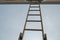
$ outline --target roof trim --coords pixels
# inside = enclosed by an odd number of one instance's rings
[[[0,2],[0,4],[31,4],[28,2]],[[60,4],[60,2],[42,2],[39,4]],[[37,4],[39,3],[34,3]]]

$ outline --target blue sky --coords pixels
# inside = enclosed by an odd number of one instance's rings
[[[25,22],[26,18],[26,13],[27,15],[29,5],[27,4],[2,4],[4,5],[0,4],[0,40],[18,40],[19,35],[21,31],[22,33]],[[50,40],[60,40],[60,30],[59,32],[60,28],[60,5],[56,4],[58,5],[54,4],[55,5],[51,4],[53,5],[49,4],[41,4],[41,9],[43,20],[43,22],[45,33],[47,33],[47,39]],[[41,32],[27,32],[26,30],[23,40],[38,40],[36,39],[40,40],[41,39],[42,40],[42,38],[40,38],[41,34]],[[36,34],[37,34],[37,35],[36,36]],[[40,35],[40,36],[39,37],[39,35]]]

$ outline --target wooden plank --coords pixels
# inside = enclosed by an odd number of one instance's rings
[[[9,2],[6,1],[2,2],[4,1],[0,2],[0,4],[31,4],[28,2],[21,2],[11,1],[13,2],[9,1]],[[60,2],[41,2],[40,4],[60,4]],[[35,3],[30,3],[33,4],[38,4],[37,2]]]
[[[30,2],[25,1],[27,0],[0,0],[0,4],[30,4]],[[46,1],[42,1],[41,4],[60,4],[60,0],[44,0]],[[39,2],[31,2],[32,3],[36,3],[37,4]]]
[[[25,2],[30,1],[28,2],[33,1],[38,1],[49,2],[60,2],[60,0],[0,0],[0,2],[10,2],[8,1],[13,2],[13,1],[18,2]]]

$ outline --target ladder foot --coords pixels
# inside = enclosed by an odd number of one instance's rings
[[[24,33],[20,33],[19,39],[17,40],[22,40],[23,34]]]
[[[47,40],[47,36],[48,35],[44,34],[44,40]]]

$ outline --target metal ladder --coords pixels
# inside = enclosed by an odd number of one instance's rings
[[[19,39],[17,40],[22,40],[24,35],[25,31],[38,31],[42,32],[42,34],[43,40],[47,40],[46,33],[44,33],[43,25],[41,12],[40,4],[31,4],[29,6],[28,12],[25,23],[23,31],[23,33],[20,33]],[[27,22],[40,22],[41,23],[40,26],[41,24],[41,29],[27,29],[26,26]],[[40,20],[28,20],[29,15],[30,16],[40,16]],[[39,11],[39,14],[35,13],[37,14],[30,14],[28,13],[32,11]],[[39,8],[39,10],[35,9],[37,10],[33,9],[30,9],[33,8]],[[35,6],[35,5],[39,5],[37,6]],[[33,5],[34,5],[33,7],[32,5]]]

